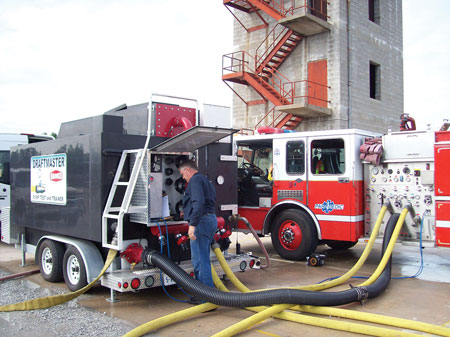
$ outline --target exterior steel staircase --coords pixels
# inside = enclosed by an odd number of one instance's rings
[[[223,56],[223,68],[222,79],[245,104],[250,105],[263,103],[267,101],[271,102],[274,106],[258,123],[255,128],[271,116],[270,126],[287,129],[295,129],[303,118],[288,113],[276,111],[275,107],[293,104],[295,97],[299,97],[296,93],[296,82],[292,82],[277,70],[294,50],[305,36],[283,25],[277,24],[257,48],[255,58],[246,52],[241,51],[229,54]],[[291,0],[223,0],[224,4],[244,28],[249,32],[266,27],[267,23],[258,12],[262,11],[277,21],[294,14],[295,6],[295,1]],[[264,100],[247,102],[226,82],[231,82],[251,86]],[[256,13],[265,24],[248,29],[239,20],[228,7],[250,14]],[[306,0],[301,8],[309,8]],[[307,81],[299,81],[304,82],[308,85]],[[275,112],[279,113],[276,117]]]
[[[292,104],[295,96],[295,83],[290,81],[282,74],[267,63],[264,67],[265,71],[258,74],[255,69],[256,60],[248,53],[241,51],[223,56],[223,72],[222,79],[225,81],[251,86],[262,98],[272,103],[274,107],[279,106]],[[274,115],[274,109],[272,109],[273,117],[270,126],[274,126],[278,128],[294,129],[300,122],[302,118],[281,112],[276,118]],[[247,104],[231,86],[230,88]],[[267,119],[268,113],[262,120]]]
[[[284,17],[282,7],[283,1],[271,0],[222,0],[225,6],[234,8],[245,12],[250,13],[260,10],[264,12],[276,20],[278,20]]]
[[[276,25],[263,41],[261,43],[256,50],[256,69],[257,73],[269,73],[271,69],[278,69],[295,48],[299,44],[303,38],[303,36],[297,33],[292,30],[280,25]],[[269,46],[265,51],[261,51],[262,48],[267,42]]]

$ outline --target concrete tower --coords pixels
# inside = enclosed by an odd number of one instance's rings
[[[223,56],[223,79],[235,93],[233,100],[233,127],[252,129],[256,126],[272,126],[298,130],[316,130],[350,128],[358,128],[386,133],[387,128],[398,129],[399,117],[403,110],[402,5],[401,0],[294,0],[224,0],[225,5],[235,17],[234,32],[234,52]]]

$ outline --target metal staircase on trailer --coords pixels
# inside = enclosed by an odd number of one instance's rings
[[[147,206],[135,206],[131,205],[131,201],[144,160],[148,146],[150,136],[148,135],[144,148],[135,150],[127,150],[123,151],[121,157],[105,207],[102,218],[102,238],[103,246],[111,249],[122,250],[123,234],[123,219],[125,214],[136,213],[147,213]],[[132,154],[136,155],[136,161],[131,173],[129,181],[122,181],[120,180],[124,172],[125,164]],[[125,186],[126,188],[120,207],[113,206],[113,201],[117,194],[118,187]],[[112,238],[109,241],[108,234],[108,227],[109,223],[108,219],[116,220],[115,232]]]
[[[132,205],[133,196],[140,174],[143,173],[142,169],[147,157],[147,151],[152,133],[152,113],[154,97],[164,97],[165,99],[174,100],[193,101],[195,104],[195,110],[198,111],[198,105],[197,101],[193,99],[174,96],[164,95],[153,93],[149,105],[147,136],[144,147],[140,149],[128,150],[123,151],[115,174],[113,182],[104,210],[102,217],[102,245],[108,249],[123,250],[123,229],[124,223],[123,219],[126,214],[144,214],[148,217],[149,205]],[[121,180],[121,177],[126,175],[124,170],[127,162],[131,163],[131,159],[135,159],[131,172],[130,177],[128,181]],[[126,188],[119,206],[113,205],[115,198],[120,198],[119,190],[122,186]],[[108,226],[114,230],[113,236],[108,230]],[[148,183],[144,177],[144,183]]]
[[[151,134],[151,113],[148,113],[148,120],[147,137],[143,149],[127,150],[123,150],[113,182],[104,210],[102,217],[102,245],[108,249],[123,250],[123,220],[125,214],[138,213],[147,213],[147,206],[136,206],[131,205],[132,198],[141,169],[145,160],[147,150],[149,145]],[[137,156],[128,181],[121,181],[127,159],[133,155]],[[113,206],[114,199],[117,196],[118,188],[122,186],[126,188],[120,207]],[[114,233],[112,237],[108,237],[108,226],[113,227]],[[152,110],[153,94],[149,105]],[[114,220],[116,221],[116,225],[114,226]]]

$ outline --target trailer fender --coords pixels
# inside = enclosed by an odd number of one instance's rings
[[[270,234],[270,227],[273,221],[274,217],[278,214],[283,210],[288,209],[300,209],[306,212],[310,216],[316,227],[317,231],[318,239],[320,240],[322,239],[321,235],[321,231],[320,227],[319,222],[315,215],[308,207],[301,203],[294,200],[283,200],[272,207],[267,213],[264,220],[264,234]]]
[[[86,275],[88,283],[92,282],[100,273],[104,265],[104,262],[101,254],[97,247],[91,242],[85,240],[72,238],[56,235],[45,235],[39,239],[39,241],[36,247],[36,251],[39,251],[39,247],[43,240],[48,239],[74,246],[80,253],[86,268]]]

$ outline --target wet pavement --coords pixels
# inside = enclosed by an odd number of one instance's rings
[[[378,297],[368,301],[363,305],[356,303],[343,306],[343,308],[415,320],[450,327],[450,249],[440,248],[425,248],[424,253],[424,264],[422,273],[416,278],[392,279],[387,291]],[[271,258],[271,267],[266,270],[252,270],[237,274],[238,278],[250,289],[261,289],[312,284],[328,278],[342,275],[353,266],[366,246],[361,243],[348,250],[340,251],[331,250],[326,246],[319,246],[317,252],[326,254],[325,263],[322,267],[309,267],[304,261],[294,262],[281,259],[272,248],[270,238],[261,238]],[[167,296],[161,288],[150,289],[136,293],[117,293],[117,297],[120,301],[116,303],[106,301],[110,294],[108,289],[97,286],[90,291],[88,298],[78,301],[81,305],[91,308],[112,317],[120,318],[136,326],[177,311],[191,307],[188,303],[175,301]],[[185,335],[210,336],[252,315],[250,310],[220,307],[215,311],[201,314],[193,318],[177,323],[154,332],[155,336],[176,336]],[[240,336],[338,336],[359,335],[269,318],[241,333]],[[402,277],[414,275],[420,267],[420,257],[419,248],[397,244],[394,250],[392,277]],[[14,272],[19,272],[36,268],[36,266],[19,267],[21,253],[2,243],[0,247],[0,268]],[[368,276],[376,269],[381,253],[381,244],[376,244],[367,262],[359,272],[357,276]],[[263,255],[254,238],[250,235],[238,234],[242,250],[259,256]],[[64,283],[50,284],[43,280],[39,274],[27,277],[28,282],[44,287],[65,287]],[[186,296],[174,285],[168,288],[169,294],[180,301],[186,300]],[[233,234],[230,252],[234,251],[237,234]],[[360,279],[352,279],[349,283],[356,285],[365,281]],[[224,281],[225,285],[235,291],[230,281]],[[333,289],[338,290],[348,289],[348,284]],[[28,256],[27,263],[34,263],[33,259]]]

